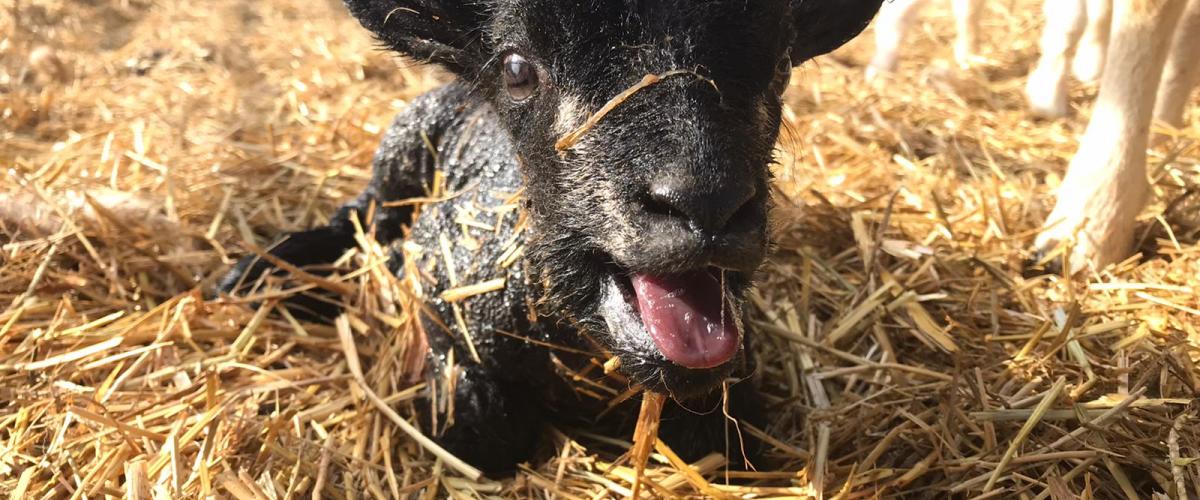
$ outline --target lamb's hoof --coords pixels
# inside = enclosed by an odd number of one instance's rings
[[[326,227],[302,232],[292,233],[268,250],[271,255],[298,268],[304,268],[316,275],[329,275],[329,271],[316,270],[312,267],[333,263],[350,247],[348,243],[354,241]],[[285,277],[287,273],[279,269],[269,261],[257,255],[250,255],[238,262],[217,284],[217,291],[233,296],[252,296],[261,289],[263,275]],[[333,293],[319,289],[290,296],[282,302],[294,317],[304,321],[328,323],[340,313],[342,309]],[[260,307],[260,302],[252,302],[251,307]]]

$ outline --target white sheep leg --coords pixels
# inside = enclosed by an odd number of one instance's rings
[[[979,62],[979,41],[980,19],[982,11],[982,0],[952,0],[952,6],[956,23],[956,38],[954,46],[955,62],[962,68],[969,68]]]
[[[1185,113],[1192,92],[1200,82],[1200,0],[1191,0],[1186,8],[1177,28],[1157,94],[1157,101],[1154,115],[1156,119],[1176,128],[1182,128],[1185,124]]]
[[[1186,0],[1116,0],[1114,7],[1114,30],[1095,110],[1078,150],[1058,191],[1057,203],[1035,243],[1040,252],[1049,252],[1067,241],[1073,241],[1069,262],[1071,273],[1087,267],[1097,269],[1120,260],[1131,251],[1135,218],[1144,206],[1150,193],[1146,170],[1146,152],[1155,99],[1175,27],[1180,19]]]
[[[876,46],[874,55],[866,71],[867,80],[873,80],[882,74],[893,72],[897,67],[900,48],[908,31],[916,21],[920,12],[927,4],[929,0],[895,0],[883,2],[875,22],[875,38]]]
[[[1072,74],[1078,81],[1089,84],[1098,82],[1103,72],[1112,26],[1112,0],[1086,0],[1086,26],[1072,59]]]
[[[1041,55],[1038,64],[1031,73],[1026,86],[1026,96],[1032,112],[1036,115],[1053,118],[1066,116],[1069,112],[1067,77],[1068,62],[1084,30],[1087,18],[1085,0],[1046,0],[1043,9],[1046,21],[1040,42]]]

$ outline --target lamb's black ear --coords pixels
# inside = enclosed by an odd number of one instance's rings
[[[828,53],[845,44],[863,31],[878,11],[884,0],[791,0],[795,38],[793,40],[790,57],[793,63],[797,65],[814,57]]]
[[[345,0],[346,5],[355,18],[365,27],[374,33],[379,40],[398,52],[419,61],[439,64],[458,74],[469,73],[481,66],[486,56],[482,36],[489,11],[477,0]]]

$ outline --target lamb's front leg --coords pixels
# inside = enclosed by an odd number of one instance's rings
[[[449,368],[435,359],[427,377],[430,397],[417,404],[424,430],[451,453],[490,474],[502,474],[512,472],[518,463],[528,460],[534,451],[543,423],[542,413],[533,388],[501,377],[497,374],[477,364],[462,364]]]
[[[299,269],[319,275],[329,273],[329,269],[319,269],[319,267],[332,264],[354,245],[353,233],[339,231],[335,226],[323,226],[311,230],[291,233],[266,250],[269,255]],[[240,260],[217,284],[217,291],[232,295],[252,295],[258,287],[261,278],[265,273],[284,274],[272,261],[252,254]],[[287,299],[285,303],[289,311],[295,316],[305,320],[319,321],[332,319],[338,312],[337,302],[324,291],[318,291],[306,294],[298,294]]]
[[[413,205],[389,205],[389,203],[424,196],[433,179],[438,151],[430,150],[439,142],[444,130],[458,119],[458,109],[468,93],[461,85],[453,84],[419,97],[405,110],[397,115],[375,154],[372,165],[372,179],[362,194],[339,209],[326,226],[288,234],[267,250],[269,254],[293,266],[320,274],[329,273],[318,266],[331,264],[355,245],[355,224],[374,234],[376,240],[385,245],[402,236],[402,228],[412,223]],[[269,260],[252,254],[242,260],[222,278],[217,287],[220,292],[243,295],[251,294],[258,285],[261,276],[267,273],[285,274]],[[327,319],[339,313],[335,301],[319,293],[291,297],[286,304],[291,312],[308,319]],[[374,218],[366,221],[369,212]],[[399,263],[390,263],[397,268]]]
[[[1072,273],[1088,266],[1097,269],[1123,259],[1131,251],[1135,218],[1145,205],[1150,193],[1146,170],[1146,151],[1155,98],[1172,34],[1185,4],[1185,0],[1117,0],[1114,11],[1115,28],[1100,92],[1093,115],[1079,148],[1058,191],[1058,201],[1035,245],[1044,254],[1073,239],[1073,245],[1069,260]]]

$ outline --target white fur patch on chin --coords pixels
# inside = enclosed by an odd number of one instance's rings
[[[655,344],[642,323],[641,317],[621,291],[615,281],[616,277],[610,276],[605,281],[600,303],[599,314],[605,322],[615,347],[626,352],[635,353],[651,353],[658,352],[658,348]]]

